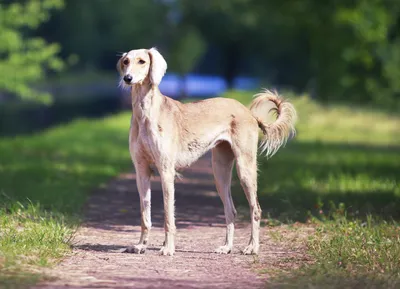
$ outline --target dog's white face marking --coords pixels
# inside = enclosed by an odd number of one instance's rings
[[[120,86],[126,88],[138,83],[142,83],[145,80],[150,68],[151,62],[148,52],[144,49],[139,50],[133,50],[123,54],[123,55],[119,61],[117,67],[121,77]]]
[[[121,77],[120,86],[124,88],[128,88],[133,85],[137,84],[141,84],[148,80],[155,85],[159,84],[167,69],[167,65],[164,59],[158,51],[154,48],[148,50],[146,49],[132,50],[126,53],[124,53],[118,62],[117,67]]]

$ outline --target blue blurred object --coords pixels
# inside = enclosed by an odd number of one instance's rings
[[[164,77],[160,85],[160,91],[169,97],[176,98],[180,97],[183,91],[188,97],[203,98],[216,97],[225,92],[228,88],[226,82],[222,77],[215,75],[206,75],[190,74],[185,77],[181,77],[172,73],[167,73]],[[241,90],[251,90],[258,89],[260,81],[256,78],[244,77],[237,77],[234,82],[234,89]]]

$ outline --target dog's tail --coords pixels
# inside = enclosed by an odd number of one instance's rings
[[[276,91],[265,90],[260,93],[255,95],[255,98],[251,104],[250,109],[264,135],[260,145],[261,153],[265,153],[267,157],[271,157],[277,152],[280,147],[285,145],[288,139],[294,136],[296,132],[295,129],[295,124],[297,117],[296,111],[292,104],[281,98]],[[276,120],[271,123],[266,123],[267,114],[271,111],[275,111],[277,116]],[[269,104],[275,105],[266,112],[263,106]]]

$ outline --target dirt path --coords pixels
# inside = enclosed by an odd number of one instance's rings
[[[124,174],[110,183],[107,188],[99,190],[92,196],[88,204],[85,224],[80,228],[74,241],[73,255],[49,272],[57,280],[44,284],[40,284],[37,288],[206,288],[265,288],[265,280],[257,276],[253,267],[256,259],[272,264],[287,255],[268,238],[265,229],[261,229],[261,251],[259,257],[241,255],[239,250],[243,249],[248,242],[250,231],[249,223],[238,223],[235,234],[233,254],[221,255],[213,253],[214,249],[223,244],[225,236],[225,223],[222,204],[215,190],[209,155],[200,160],[185,172],[182,180],[177,180],[176,191],[176,213],[178,233],[176,239],[176,254],[172,257],[159,256],[158,252],[163,242],[163,211],[161,185],[157,176],[152,183],[152,214],[153,226],[148,249],[144,255],[121,253],[123,249],[137,242],[140,235],[140,224],[139,203],[134,174]]]

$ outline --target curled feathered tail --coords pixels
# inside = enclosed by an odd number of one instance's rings
[[[276,153],[281,146],[284,146],[289,138],[294,136],[296,132],[294,127],[297,116],[296,111],[292,104],[282,99],[276,91],[263,90],[264,91],[254,96],[255,98],[251,104],[250,110],[258,122],[258,124],[264,135],[261,141],[260,148],[262,153],[266,152],[266,157],[270,157]],[[263,111],[259,108],[269,103],[275,105],[271,110],[275,111],[277,115],[277,119],[272,123],[266,123],[266,118],[268,114],[268,111]],[[262,116],[259,112],[263,112]]]

